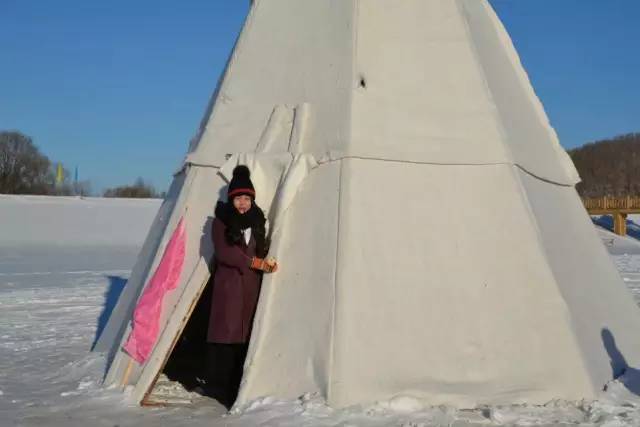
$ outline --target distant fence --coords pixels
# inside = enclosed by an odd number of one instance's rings
[[[640,213],[640,196],[613,197],[607,196],[599,198],[582,198],[582,201],[588,213],[592,215],[601,215],[608,214],[612,215],[614,223],[614,233],[624,236],[627,232],[627,214]]]
[[[609,196],[598,198],[581,198],[585,207],[589,212],[596,211],[640,211],[640,196],[613,197]]]

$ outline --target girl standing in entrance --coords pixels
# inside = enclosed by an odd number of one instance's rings
[[[239,165],[233,171],[233,176],[229,185],[227,203],[217,202],[212,229],[212,235],[215,253],[215,271],[207,340],[207,394],[215,398],[228,408],[232,406],[237,396],[240,383],[263,273],[271,273],[276,271],[278,266],[275,260],[264,260],[268,252],[264,214],[255,202],[255,190],[250,178],[250,171],[245,165]]]

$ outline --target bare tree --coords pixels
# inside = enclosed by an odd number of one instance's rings
[[[0,131],[0,193],[13,194],[50,194],[55,180],[50,160],[37,149],[31,138],[17,131]]]

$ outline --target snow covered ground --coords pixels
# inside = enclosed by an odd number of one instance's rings
[[[597,402],[552,402],[544,407],[496,407],[464,410],[442,407],[429,408],[406,396],[364,407],[332,410],[318,396],[303,396],[294,402],[267,398],[253,402],[225,416],[219,405],[206,398],[199,398],[189,407],[157,408],[141,408],[128,403],[124,394],[118,390],[105,390],[99,387],[104,368],[104,358],[89,351],[127,279],[136,255],[160,202],[156,200],[91,199],[0,196],[0,427],[9,426],[197,426],[425,426],[525,425],[640,426],[640,399],[628,390],[640,389],[631,379],[613,383]],[[640,302],[640,245],[636,239],[618,237],[600,228],[600,235],[634,296]]]

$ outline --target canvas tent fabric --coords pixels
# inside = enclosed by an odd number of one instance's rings
[[[434,405],[476,406],[481,404],[544,403],[553,399],[590,399],[611,379],[616,364],[601,337],[604,330],[610,331],[629,365],[640,365],[640,346],[634,336],[640,325],[640,315],[597,235],[573,187],[579,177],[549,123],[504,28],[486,0],[405,0],[390,7],[385,0],[255,0],[199,131],[157,217],[129,281],[97,346],[111,361],[106,383],[132,384],[134,401],[145,399],[211,273],[208,264],[214,253],[209,236],[215,200],[223,199],[230,172],[237,163],[250,165],[259,205],[267,212],[272,240],[271,254],[280,261],[280,270],[263,281],[238,402],[271,395],[293,399],[306,392],[318,392],[337,408],[410,394]],[[176,291],[165,299],[160,336],[146,364],[133,364],[121,348],[135,304],[160,259],[170,234],[185,209],[187,242],[184,269]]]

